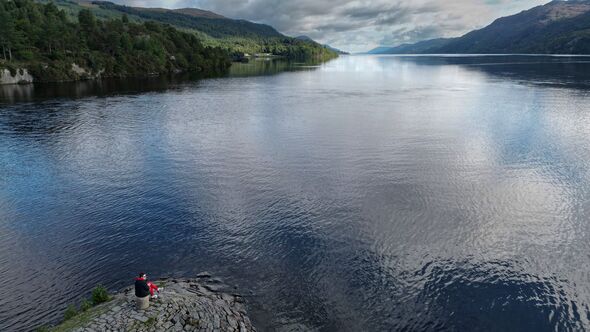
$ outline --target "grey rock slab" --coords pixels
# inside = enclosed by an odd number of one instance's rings
[[[231,327],[235,329],[238,328],[238,321],[233,317],[228,315],[227,318],[228,323],[230,326]]]
[[[239,322],[239,331],[241,332],[245,332],[247,331],[246,328],[245,324],[243,322]]]
[[[136,310],[134,292],[114,294],[114,300],[103,307],[108,311],[80,328],[77,332],[96,331],[213,331],[247,331],[252,330],[252,325],[246,315],[245,307],[241,302],[241,297],[221,291],[222,285],[220,279],[211,280],[209,273],[202,273],[201,278],[191,279],[169,279],[165,288],[165,296],[161,296],[158,300],[150,303],[150,307],[141,311]]]

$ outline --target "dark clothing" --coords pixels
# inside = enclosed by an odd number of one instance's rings
[[[138,297],[145,297],[150,295],[150,288],[148,285],[146,280],[142,278],[139,278],[135,279],[135,295]]]

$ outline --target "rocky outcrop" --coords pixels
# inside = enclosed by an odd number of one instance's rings
[[[75,63],[72,63],[71,69],[74,73],[78,75],[78,76],[85,77],[89,76],[89,73],[83,68],[79,66]]]
[[[104,73],[104,69],[102,69],[96,72],[97,73],[92,73],[92,71],[80,66],[75,63],[72,63],[71,70],[74,75],[75,79],[73,80],[83,80],[100,79]]]
[[[33,82],[33,76],[29,73],[27,69],[17,69],[14,76],[8,69],[0,69],[0,84],[28,84]]]
[[[80,325],[64,329],[58,325],[57,329],[80,332],[101,331],[237,331],[241,332],[250,331],[255,331],[247,315],[243,300],[240,295],[222,292],[219,282],[206,275],[191,279],[162,279],[154,282],[163,287],[159,298],[151,302],[149,308],[145,310],[136,310],[134,288],[130,286],[114,296],[112,300],[91,309],[97,313],[89,318],[83,319]],[[67,325],[67,321],[61,325]]]

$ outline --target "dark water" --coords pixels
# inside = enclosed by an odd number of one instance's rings
[[[546,57],[386,57],[353,56],[341,58],[318,67],[260,62],[234,67],[231,77],[205,80],[165,80],[3,88],[0,119],[0,331],[25,330],[59,319],[68,303],[80,301],[97,282],[114,289],[127,285],[138,270],[145,270],[154,277],[167,275],[188,276],[208,270],[246,294],[249,308],[260,330],[508,330],[523,331],[577,330],[590,329],[590,58]]]

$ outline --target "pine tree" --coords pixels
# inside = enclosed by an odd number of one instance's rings
[[[78,16],[78,20],[81,27],[85,32],[89,33],[95,30],[96,28],[96,19],[94,15],[91,11],[87,9],[84,9],[79,12]]]
[[[2,45],[2,49],[3,59],[10,61],[12,60],[12,52],[13,44],[15,37],[16,33],[15,29],[14,20],[10,14],[5,9],[4,4],[0,4],[0,44]]]

